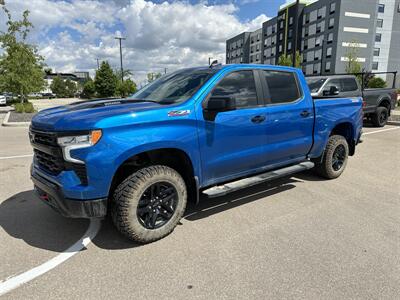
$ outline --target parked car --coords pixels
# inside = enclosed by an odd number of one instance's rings
[[[46,92],[45,93],[41,93],[41,96],[44,98],[52,99],[57,97],[56,96],[54,93]]]
[[[0,95],[0,105],[6,105],[7,104],[7,100],[5,95]]]
[[[396,98],[396,88],[390,88],[368,89],[362,89],[356,77],[352,75],[336,75],[334,76],[326,76],[308,77],[307,80],[312,96],[317,98],[320,97],[363,97],[364,103],[364,116],[368,119],[372,121],[375,126],[380,127],[385,126],[391,113],[391,110],[395,108]]]
[[[227,65],[185,69],[163,76],[128,98],[86,101],[40,111],[32,120],[30,139],[35,153],[30,175],[41,199],[63,215],[69,217],[103,217],[110,212],[116,226],[122,234],[133,240],[144,243],[155,241],[169,234],[183,216],[188,199],[197,203],[201,193],[210,197],[219,196],[266,181],[314,168],[318,174],[328,179],[336,178],[342,174],[360,139],[362,127],[362,98],[340,98],[327,101],[312,98],[302,72],[295,68],[260,65]]]

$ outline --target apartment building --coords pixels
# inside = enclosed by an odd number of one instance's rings
[[[226,63],[252,63],[277,64],[280,55],[292,55],[296,48],[302,55],[301,63],[303,71],[306,75],[344,73],[348,64],[348,53],[352,51],[365,70],[378,71],[400,71],[400,0],[318,0],[301,0],[298,6],[295,1],[281,6],[277,16],[263,23],[260,29],[253,32],[242,33],[227,41]],[[240,49],[241,55],[237,56],[232,44],[238,39],[244,40]]]

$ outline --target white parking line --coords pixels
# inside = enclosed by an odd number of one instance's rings
[[[29,155],[24,155],[12,156],[0,157],[0,160],[11,159],[18,158],[31,157],[34,155],[32,154],[27,154]]]
[[[16,276],[8,278],[4,281],[0,281],[0,296],[1,296],[22,285],[46,273],[67,260],[76,254],[81,250],[88,245],[98,232],[100,228],[100,219],[91,219],[90,224],[86,232],[82,237],[82,238],[69,248],[52,259],[46,262],[41,265],[34,268]]]
[[[375,131],[363,133],[362,135],[364,136],[365,135],[373,134],[381,132],[389,131],[393,130],[400,129],[399,127],[394,127],[396,128],[389,128]]]

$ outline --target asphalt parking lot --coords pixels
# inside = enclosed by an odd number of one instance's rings
[[[16,276],[32,270],[63,255],[66,260],[50,269],[42,275],[15,288],[2,297],[6,299],[134,298],[139,299],[239,299],[396,299],[400,293],[400,124],[393,124],[382,128],[365,128],[364,142],[358,146],[356,155],[350,159],[344,174],[337,180],[325,181],[308,172],[251,188],[223,197],[210,200],[204,199],[198,207],[189,207],[186,216],[170,236],[155,243],[142,246],[133,243],[120,236],[107,219],[98,224],[91,223],[92,242],[74,255],[72,250],[65,251],[87,234],[90,220],[64,219],[45,205],[34,195],[29,177],[32,150],[29,145],[26,128],[0,128],[0,294],[6,283]]]

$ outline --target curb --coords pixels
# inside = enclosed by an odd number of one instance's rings
[[[2,125],[2,126],[13,127],[28,127],[30,124],[30,122],[8,122],[10,115],[11,112],[8,112],[4,118]]]

